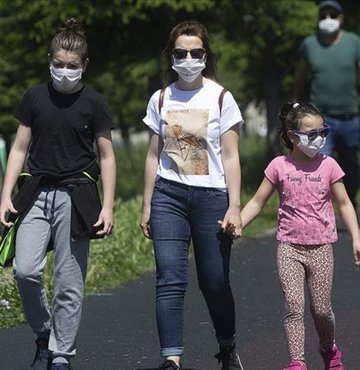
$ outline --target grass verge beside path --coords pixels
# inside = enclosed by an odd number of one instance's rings
[[[104,239],[91,242],[86,291],[87,294],[117,286],[126,281],[135,278],[145,271],[154,269],[153,255],[151,242],[143,237],[138,226],[141,206],[141,197],[139,196],[123,203],[117,202],[115,210],[115,230],[113,235]],[[15,282],[12,276],[12,268],[0,270],[0,328],[4,328],[14,326],[25,321],[22,310],[22,306]],[[52,284],[52,253],[49,253],[47,266],[44,278],[49,300],[51,300]]]
[[[119,285],[125,281],[135,278],[146,271],[154,269],[154,263],[152,245],[150,240],[144,238],[138,225],[140,217],[142,199],[140,195],[143,188],[143,171],[146,149],[145,145],[137,147],[127,148],[117,153],[118,175],[118,190],[126,201],[118,200],[115,209],[115,226],[113,235],[102,240],[91,242],[89,263],[86,288],[86,294],[102,291]],[[242,203],[245,204],[253,194],[263,177],[263,171],[268,161],[265,152],[265,139],[257,136],[241,138],[240,146],[243,190],[242,195]],[[25,321],[20,300],[15,282],[12,275],[12,268],[0,270],[0,328],[4,328],[14,326]],[[262,236],[275,227],[276,223],[275,211],[278,200],[274,195],[270,200],[260,216],[243,232],[243,236]],[[44,278],[49,300],[51,300],[52,288],[52,253],[50,253]]]
[[[124,282],[135,278],[144,272],[154,269],[153,251],[151,241],[144,238],[138,226],[141,206],[141,197],[140,196],[123,203],[117,203],[115,214],[116,226],[113,235],[104,239],[91,242],[89,265],[87,277],[86,293],[89,294],[118,286]],[[0,328],[15,326],[25,321],[19,296],[11,268],[0,270]],[[264,208],[262,215],[244,231],[244,236],[262,236],[268,229],[274,219],[272,207]],[[46,290],[51,301],[52,283],[52,253],[50,253],[45,274]]]

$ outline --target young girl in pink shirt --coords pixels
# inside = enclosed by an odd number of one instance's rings
[[[279,134],[285,146],[289,149],[290,153],[275,158],[265,170],[265,176],[255,195],[246,205],[241,213],[243,229],[257,217],[274,191],[278,191],[280,199],[277,238],[278,242],[277,259],[279,277],[285,301],[285,328],[291,363],[283,370],[306,370],[304,347],[304,279],[308,287],[312,314],[320,341],[319,350],[325,364],[325,370],[344,370],[341,360],[341,353],[335,343],[335,320],[331,305],[331,293],[333,277],[333,244],[337,239],[337,233],[332,198],[336,202],[339,213],[352,239],[355,263],[360,266],[360,237],[356,213],[343,184],[344,173],[335,160],[319,152],[325,143],[329,129],[324,123],[320,111],[311,104],[286,103],[280,108],[279,119]],[[231,225],[228,225],[227,232],[231,232]]]

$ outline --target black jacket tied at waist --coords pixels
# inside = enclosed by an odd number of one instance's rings
[[[88,237],[92,239],[103,237],[95,234],[97,230],[93,226],[98,219],[101,209],[101,203],[96,182],[98,179],[100,170],[96,162],[91,168],[77,175],[67,178],[59,179],[55,177],[43,174],[33,175],[27,173],[23,173],[19,182],[19,190],[13,200],[13,205],[19,214],[11,214],[9,218],[11,221],[15,220],[18,216],[22,216],[40,192],[42,187],[52,186],[57,187],[64,187],[68,189],[72,204],[71,213],[71,236],[75,238],[84,237]]]

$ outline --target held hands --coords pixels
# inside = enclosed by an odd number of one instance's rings
[[[242,234],[242,224],[240,214],[240,208],[238,207],[230,207],[227,211],[223,220],[219,220],[217,224],[221,225],[221,229],[223,233],[227,233],[232,239],[236,239],[240,237]]]
[[[11,227],[13,224],[13,222],[7,222],[6,219],[6,214],[10,212],[11,213],[17,214],[18,213],[16,209],[14,207],[12,202],[10,198],[5,198],[7,199],[2,199],[0,207],[0,222],[6,227]]]
[[[99,228],[101,229],[96,232],[96,235],[101,236],[109,235],[112,233],[113,229],[113,210],[110,208],[102,208],[101,213],[100,211],[99,217],[97,221],[92,227]]]

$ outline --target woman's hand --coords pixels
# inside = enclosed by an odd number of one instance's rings
[[[140,227],[145,237],[150,239],[152,238],[150,224],[150,209],[148,210],[143,210],[142,217],[141,215]]]
[[[360,266],[360,244],[358,243],[353,243],[353,252],[355,263],[356,265]]]

